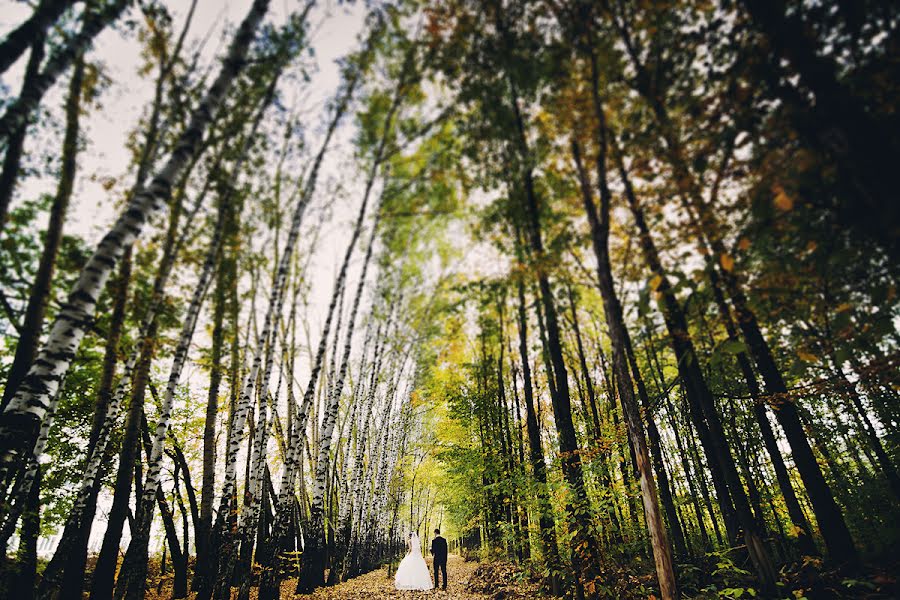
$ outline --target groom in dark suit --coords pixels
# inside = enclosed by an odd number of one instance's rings
[[[434,577],[435,581],[435,588],[447,589],[447,568],[448,547],[446,539],[440,536],[440,530],[436,528],[434,531],[435,537],[432,541],[430,551],[433,556]],[[441,588],[439,573],[443,572],[443,585]]]

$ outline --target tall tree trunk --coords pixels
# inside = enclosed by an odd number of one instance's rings
[[[1,406],[6,406],[16,391],[35,357],[51,292],[51,285],[61,241],[65,216],[72,193],[77,166],[76,161],[78,149],[79,121],[82,86],[85,68],[83,55],[79,55],[76,60],[65,106],[66,124],[62,150],[60,178],[50,211],[49,221],[35,279],[32,285],[22,325],[22,334],[18,341],[14,359],[10,368]]]
[[[528,348],[527,317],[524,282],[520,278],[517,282],[518,302],[517,309],[518,317],[519,350],[522,363],[523,381],[523,392],[526,416],[526,424],[529,446],[529,455],[532,468],[532,474],[537,483],[537,507],[539,515],[540,538],[542,543],[541,553],[544,558],[551,593],[558,596],[561,592],[560,583],[561,564],[557,543],[555,525],[553,514],[548,495],[546,465],[534,404],[534,397]]]
[[[123,327],[131,269],[132,244],[124,250],[118,281],[114,285],[114,305],[104,355],[102,371],[88,444],[86,465],[90,466],[98,445],[103,447],[99,461],[93,460],[95,468],[104,466],[108,435],[118,411],[113,393],[113,384],[118,356],[118,347]],[[58,563],[64,560],[65,564],[61,582],[58,586],[61,600],[80,599],[84,582],[89,538],[96,510],[96,504],[102,480],[99,471],[94,470],[93,480],[75,505],[84,507],[67,522],[58,546],[63,551],[55,553],[43,574],[42,585],[46,591],[58,577]],[[171,54],[162,53],[151,112],[130,197],[134,196],[143,186],[159,149],[159,127],[166,79],[179,58],[193,15],[197,0],[192,0],[183,28]],[[157,278],[151,306],[145,313],[143,324],[155,318],[156,306],[162,299],[162,292],[174,259],[185,238],[184,231],[170,254],[170,264],[159,268],[165,275]],[[122,383],[127,384],[131,370],[131,360],[126,365]],[[126,389],[124,385],[117,392],[120,404]],[[204,194],[200,193],[195,204],[194,213],[201,203]],[[178,193],[177,206],[181,201],[183,187]],[[184,180],[191,171],[190,165],[185,171]]]
[[[651,471],[651,464],[639,408],[634,397],[634,390],[628,360],[628,353],[631,346],[621,307],[615,288],[609,256],[608,241],[611,197],[606,180],[606,132],[602,117],[602,110],[595,97],[595,109],[599,119],[597,135],[598,149],[597,164],[601,203],[601,208],[598,214],[587,174],[582,164],[578,142],[573,138],[572,148],[581,187],[582,198],[591,229],[593,246],[598,262],[598,281],[603,301],[604,310],[612,347],[612,365],[616,379],[618,395],[622,403],[630,440],[633,444],[640,481],[642,501],[661,594],[665,600],[670,600],[678,597],[671,552],[658,502],[656,484]],[[594,79],[596,85],[596,69],[592,55]]]
[[[4,229],[16,184],[20,174],[20,168],[29,121],[26,119],[8,135],[0,177],[0,233]],[[35,85],[39,70],[45,54],[45,37],[44,33],[37,34],[31,43],[31,50],[24,74],[20,95]],[[8,401],[4,392],[2,410]],[[0,51],[0,57],[6,56]]]

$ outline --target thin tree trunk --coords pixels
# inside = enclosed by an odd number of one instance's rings
[[[590,422],[593,428],[593,437],[599,436],[600,428],[600,420],[596,400],[596,394],[588,366],[579,324],[574,294],[571,284],[567,282],[567,286],[572,316],[572,321],[578,355],[588,398]]]
[[[517,282],[518,302],[517,308],[518,316],[519,350],[522,363],[523,379],[523,392],[526,416],[526,423],[529,445],[529,455],[532,467],[532,474],[537,483],[537,507],[539,514],[540,537],[542,544],[541,551],[548,574],[548,581],[551,593],[558,596],[561,592],[560,582],[562,565],[559,557],[554,520],[547,489],[546,464],[534,404],[534,397],[528,348],[527,317],[524,283],[520,278]]]
[[[23,153],[25,140],[29,123],[26,119],[8,135],[2,167],[0,173],[0,233],[4,228],[7,220],[9,209],[20,173],[21,160]],[[45,36],[43,32],[34,37],[31,43],[31,50],[24,74],[20,95],[35,85],[44,56],[45,50]],[[2,411],[8,401],[6,393],[4,393]],[[6,56],[0,51],[0,57]]]
[[[669,530],[672,534],[675,552],[682,557],[689,556],[682,527],[674,502],[672,491],[662,452],[661,438],[643,379],[638,368],[633,347],[629,336],[627,349],[629,364],[636,384],[647,429],[647,436],[649,440],[649,447],[655,473],[659,483],[659,491],[669,526]]]
[[[651,465],[639,409],[635,400],[627,356],[630,340],[614,284],[608,246],[611,195],[608,188],[606,170],[607,134],[602,106],[599,99],[599,76],[597,72],[596,57],[591,51],[592,96],[596,120],[597,166],[601,208],[598,214],[587,175],[581,163],[579,145],[573,137],[572,147],[581,186],[582,197],[591,229],[593,246],[598,262],[598,278],[613,352],[612,363],[618,386],[619,396],[623,406],[630,438],[634,446],[639,474],[645,516],[662,597],[667,600],[677,597],[672,556],[658,503],[656,485],[651,472]]]

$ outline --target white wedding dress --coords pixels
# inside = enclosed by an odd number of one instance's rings
[[[412,533],[409,544],[410,549],[399,565],[395,577],[395,587],[399,590],[414,590],[423,591],[433,589],[433,581],[422,553],[419,539],[416,533]]]

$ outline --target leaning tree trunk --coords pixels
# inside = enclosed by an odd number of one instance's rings
[[[16,184],[20,175],[20,168],[24,147],[25,140],[29,123],[27,119],[10,133],[7,140],[2,168],[0,172],[0,233],[5,225]],[[33,86],[39,75],[39,69],[44,57],[45,49],[45,36],[41,34],[34,38],[28,62],[26,66],[20,93],[24,93]],[[0,409],[4,409],[8,398],[4,392],[4,401]]]
[[[113,297],[113,308],[105,348],[101,376],[97,392],[91,431],[89,435],[86,464],[94,453],[112,396],[116,365],[118,360],[119,344],[124,324],[131,272],[131,258],[132,248],[129,247],[124,254],[116,280],[112,283],[110,292]],[[49,563],[43,574],[45,578],[57,568],[64,568],[60,590],[60,600],[80,600],[87,560],[89,538],[96,511],[96,503],[101,485],[101,478],[94,478],[90,494],[78,520],[66,525],[73,528],[71,533],[64,529],[61,541],[75,535],[74,540],[65,556],[61,555],[58,560],[66,562],[63,566],[51,568]],[[55,554],[51,563],[56,559]]]
[[[242,68],[254,33],[268,6],[269,0],[254,0],[250,13],[238,30],[218,75],[192,116],[168,160],[149,185],[134,196],[85,266],[67,302],[58,314],[45,344],[24,381],[3,414],[3,422],[0,426],[0,463],[6,468],[15,463],[33,447],[37,431],[46,415],[49,400],[58,388],[62,376],[67,372],[96,309],[98,297],[115,264],[125,250],[140,234],[149,217],[163,210],[170,197],[173,183],[199,150],[205,130],[213,118],[230,86]],[[116,15],[126,3],[121,0],[110,7],[117,7]]]
[[[270,426],[268,411],[268,393],[263,392],[259,396],[259,404],[256,427],[256,437],[253,444],[251,470],[250,477],[246,484],[245,493],[250,500],[249,508],[241,515],[238,534],[241,554],[247,553],[246,562],[237,554],[237,544],[235,544],[231,561],[232,569],[238,566],[241,570],[235,582],[239,584],[238,600],[248,600],[251,580],[252,560],[252,547],[253,539],[258,523],[262,503],[265,469],[266,446],[268,442],[268,433]],[[227,578],[232,579],[233,571]]]
[[[120,452],[112,505],[109,512],[101,548],[93,570],[91,581],[91,598],[106,599],[113,593],[115,576],[124,524],[129,515],[130,484],[135,463],[139,458],[137,451],[141,421],[144,417],[143,405],[150,374],[159,325],[158,316],[163,305],[165,286],[170,276],[188,228],[184,227],[181,236],[177,236],[182,204],[182,195],[178,194],[171,209],[168,228],[165,235],[160,262],[153,284],[149,306],[144,315],[133,356],[138,356],[137,363],[132,362],[133,358],[127,362],[106,418],[112,428],[129,383],[133,385]],[[57,571],[48,567],[42,582],[42,587],[48,594],[51,589],[62,587],[57,582]],[[95,511],[97,497],[91,496],[87,505],[75,504],[80,513]],[[97,442],[98,447],[105,448],[108,441],[109,427]],[[62,540],[56,552],[64,557],[69,551],[69,547]],[[140,506],[139,495],[136,495],[137,506]],[[135,486],[140,485],[140,479],[135,479]],[[89,525],[82,518],[82,526]],[[135,377],[130,382],[132,371]]]
[[[685,557],[689,555],[682,526],[675,504],[670,483],[663,456],[661,437],[644,381],[639,370],[631,340],[629,335],[626,339],[627,345],[626,349],[631,370],[638,392],[647,428],[647,437],[649,441],[649,448],[654,470],[658,479],[660,496],[672,535],[675,552],[679,555]]]
[[[548,581],[551,593],[555,596],[561,594],[560,575],[562,569],[557,542],[553,513],[548,494],[546,465],[534,403],[534,396],[528,350],[527,314],[524,282],[520,278],[517,283],[518,301],[517,307],[519,346],[523,376],[523,391],[526,413],[526,423],[529,445],[529,455],[532,467],[532,473],[537,483],[537,504],[541,544],[541,551],[548,574]]]
[[[601,207],[598,215],[588,177],[582,164],[578,142],[573,137],[572,148],[585,208],[590,226],[594,250],[597,260],[598,281],[612,348],[612,366],[630,438],[634,448],[640,482],[642,501],[661,594],[664,600],[671,600],[678,597],[671,552],[658,502],[656,484],[653,478],[650,459],[639,408],[634,397],[634,389],[627,356],[630,343],[621,305],[615,289],[608,247],[611,196],[606,180],[605,162],[606,148],[606,133],[602,120],[597,126],[599,132],[597,162]],[[596,106],[595,110],[602,111],[602,107]]]
[[[19,534],[19,546],[16,559],[15,572],[12,580],[7,583],[11,588],[9,597],[25,600],[32,600],[35,596],[38,560],[37,548],[40,531],[40,515],[41,507],[40,498],[41,466],[35,462],[32,484],[27,496],[23,499],[26,503],[22,520],[22,524]]]
[[[307,593],[324,584],[324,553],[325,545],[324,502],[325,485],[330,459],[330,448],[340,400],[348,368],[353,332],[368,269],[374,249],[381,212],[381,205],[379,201],[359,280],[349,318],[343,354],[336,380],[329,392],[322,419],[321,434],[310,508],[310,526],[297,590]],[[352,255],[364,224],[371,192],[380,169],[393,128],[394,115],[398,112],[405,89],[405,80],[397,84],[395,94],[382,126],[381,137],[374,154],[357,220],[343,260],[336,284],[336,289],[343,287]],[[406,60],[404,77],[410,70],[410,60]]]
[[[77,0],[41,0],[33,12],[31,16],[10,32],[0,44],[0,74],[5,73],[18,59],[33,42],[40,39],[42,44],[48,28],[64,13],[66,9],[75,4]]]
[[[83,55],[79,55],[76,60],[65,106],[66,124],[62,150],[60,178],[51,208],[44,244],[37,271],[31,290],[22,324],[22,334],[18,341],[14,358],[9,371],[1,405],[5,406],[12,397],[30,367],[36,353],[51,292],[51,285],[62,236],[64,222],[75,179],[82,91],[85,68]]]

